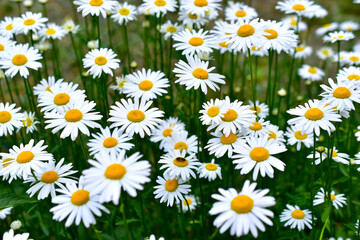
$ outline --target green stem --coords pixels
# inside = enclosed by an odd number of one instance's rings
[[[100,17],[98,16],[96,16],[97,32],[97,37],[99,44],[99,50],[101,47],[101,37],[100,22]]]
[[[326,220],[322,228],[319,240],[322,240],[323,238],[324,231],[325,229],[330,216],[331,215],[329,215]]]
[[[131,68],[130,63],[131,65],[131,59],[129,45],[128,35],[127,31],[127,27],[124,23],[122,26],[123,34],[123,38],[125,45],[125,50],[124,50],[126,54],[127,58],[128,68],[128,72],[131,72]]]
[[[269,52],[269,58],[268,75],[267,89],[266,93],[265,102],[266,104],[270,104],[270,100],[271,96],[270,97],[271,91],[271,81],[272,71],[273,55],[274,52],[273,49],[270,49]]]
[[[337,74],[339,72],[340,68],[340,41],[337,41],[337,59],[338,57],[337,62]]]
[[[111,25],[111,21],[109,15],[106,19],[107,23],[107,27],[109,40],[109,46],[112,50],[113,49],[112,36]]]
[[[121,202],[120,211],[122,214],[124,225],[125,230],[127,237],[128,240],[132,240],[132,236],[129,230],[127,222],[125,210],[125,206],[123,198],[121,198]]]
[[[71,31],[69,34],[70,36],[74,51],[76,58],[76,63],[77,61],[79,75],[82,82],[83,86],[85,90],[87,89],[84,77],[82,75],[83,67],[81,59],[78,51],[77,48],[73,33]]]
[[[254,109],[256,109],[256,88],[253,76],[252,66],[252,62],[250,50],[248,47],[248,51],[249,67],[250,74],[252,86],[252,92],[254,105]],[[255,111],[256,117],[257,115],[257,111]]]
[[[313,157],[311,167],[311,177],[310,194],[310,203],[312,215],[312,229],[314,229],[315,223],[313,207],[313,203],[314,193],[313,189],[314,183],[315,168],[315,164],[316,144],[316,137],[315,130],[313,130]]]
[[[275,53],[275,69],[274,84],[272,89],[272,93],[270,97],[271,101],[269,112],[270,112],[270,116],[272,116],[272,111],[274,107],[275,98],[276,94],[276,90],[278,82],[278,54],[275,50],[274,55]],[[278,112],[280,112],[280,108],[279,107]]]
[[[4,74],[8,90],[12,103],[15,103],[12,93],[11,89],[7,76]]]

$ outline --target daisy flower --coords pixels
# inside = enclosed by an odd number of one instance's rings
[[[184,27],[187,27],[192,29],[194,25],[199,29],[207,23],[209,22],[209,19],[205,17],[202,17],[196,14],[194,14],[188,13],[180,9],[178,21],[180,21],[183,23]]]
[[[217,125],[221,123],[221,118],[227,111],[227,110],[224,106],[224,102],[223,100],[215,99],[216,100],[210,99],[210,101],[203,103],[202,108],[203,109],[199,111],[201,115],[199,120],[201,120],[203,125]]]
[[[252,56],[256,56],[261,57],[268,56],[269,52],[267,49],[261,47],[255,48],[257,47],[253,46],[250,49],[250,55]]]
[[[299,46],[295,48],[296,49],[290,51],[290,55],[295,55],[293,56],[297,59],[303,59],[309,57],[312,53],[312,47],[304,45],[299,45]],[[294,52],[295,50],[295,54]]]
[[[66,189],[65,188],[64,184],[76,184],[77,182],[72,175],[78,171],[72,169],[72,163],[64,164],[64,157],[55,165],[55,161],[50,161],[45,165],[43,167],[40,172],[35,172],[36,179],[31,175],[24,183],[30,182],[31,186],[26,192],[30,198],[35,195],[35,193],[39,192],[37,199],[39,200],[47,198],[50,194],[52,198],[56,196],[56,188]]]
[[[245,20],[251,20],[259,16],[255,9],[244,4],[243,3],[230,1],[228,7],[226,7],[225,12],[225,19],[229,21],[236,21],[240,19]]]
[[[179,202],[183,199],[183,195],[188,195],[191,191],[191,185],[186,184],[185,185],[183,180],[181,179],[173,178],[168,175],[169,174],[164,174],[163,177],[159,176],[157,178],[156,182],[158,185],[154,187],[155,189],[154,193],[155,195],[155,199],[161,198],[160,199],[160,203],[165,202],[166,202],[168,206],[172,207],[175,201]]]
[[[200,164],[193,154],[186,156],[188,152],[184,151],[176,150],[172,150],[167,153],[168,154],[163,155],[159,161],[160,164],[164,164],[160,167],[160,170],[165,169],[165,170],[164,174],[168,174],[170,177],[175,178],[181,179],[184,181],[188,181],[191,177],[196,178],[196,173],[195,175],[196,170]]]
[[[141,138],[145,138],[145,132],[147,135],[151,135],[151,131],[154,129],[157,124],[162,123],[163,120],[159,119],[164,116],[164,112],[155,108],[150,108],[152,101],[148,101],[140,100],[136,98],[134,101],[131,99],[126,100],[121,98],[121,102],[115,102],[115,106],[111,106],[109,122],[112,122],[110,128],[119,127],[121,131],[125,131],[131,139],[134,134],[139,134]]]
[[[63,28],[59,26],[54,23],[48,23],[47,26],[45,26],[39,30],[39,36],[44,39],[57,39],[61,40],[66,34],[66,32]]]
[[[129,150],[135,145],[127,141],[131,141],[129,137],[117,128],[114,128],[111,133],[109,127],[104,128],[106,129],[100,128],[101,132],[102,133],[93,133],[92,136],[93,138],[89,140],[88,146],[89,146],[90,155],[94,155],[101,152],[105,152],[112,155],[118,155],[121,151],[125,150]]]
[[[314,14],[314,3],[313,1],[305,0],[284,0],[286,1],[282,1],[278,2],[276,7],[274,8],[284,12],[286,13],[284,14],[296,14],[300,16],[308,17],[312,17]]]
[[[28,134],[34,132],[32,131],[36,130],[36,124],[39,124],[40,122],[35,120],[35,113],[33,112],[26,112],[26,110],[23,114],[22,121],[23,125],[26,129],[26,133]]]
[[[195,14],[196,14],[203,17],[205,16],[207,12],[214,11],[221,8],[219,2],[222,0],[183,0],[182,2],[181,0],[180,10],[183,10],[188,13]]]
[[[89,14],[98,16],[101,14],[105,19],[106,17],[108,12],[112,11],[115,6],[117,6],[118,2],[114,0],[77,0],[72,3],[79,6],[77,9],[78,12],[82,12],[82,16],[84,17],[88,15]]]
[[[68,227],[72,225],[75,220],[75,225],[79,225],[82,221],[86,228],[90,227],[90,224],[97,224],[94,215],[101,216],[101,210],[109,214],[110,212],[107,208],[100,204],[99,200],[100,196],[93,193],[91,189],[84,185],[81,177],[78,184],[66,184],[66,189],[58,189],[58,192],[62,194],[52,198],[52,203],[58,205],[50,209],[53,214],[53,219],[57,221],[63,221],[67,217],[66,221],[65,226]]]
[[[180,204],[181,206],[179,207],[182,207],[182,211],[184,211],[185,212],[190,210],[191,211],[195,210],[195,209],[197,205],[198,204],[196,199],[194,195],[185,195],[183,199]]]
[[[62,27],[65,31],[66,32],[72,34],[73,34],[77,33],[80,27],[80,26],[75,24],[75,22],[71,19],[67,19],[62,26]]]
[[[212,194],[212,196],[216,201],[209,212],[212,215],[218,215],[214,221],[214,226],[220,229],[221,234],[230,228],[230,235],[239,237],[243,235],[246,235],[250,232],[255,239],[258,235],[258,229],[263,232],[265,231],[264,223],[268,225],[272,226],[273,224],[270,218],[274,216],[273,212],[265,208],[271,207],[275,205],[275,198],[270,196],[265,195],[270,191],[267,189],[261,189],[255,190],[257,184],[246,180],[240,192],[238,192],[233,188],[226,190],[219,188],[218,190],[221,194]]]
[[[326,105],[326,102],[320,101],[316,99],[314,100],[310,100],[303,106],[299,105],[298,107],[288,110],[287,112],[288,114],[298,116],[294,118],[287,121],[289,125],[294,125],[302,129],[302,133],[306,133],[315,132],[316,136],[320,136],[320,128],[327,131],[329,135],[336,129],[332,122],[341,122],[341,116],[333,110],[332,106]]]
[[[2,220],[6,218],[7,216],[7,215],[11,214],[12,207],[7,207],[9,208],[0,209],[0,219],[2,219]]]
[[[168,138],[169,138],[175,133],[180,132],[178,131],[183,131],[185,130],[183,126],[178,124],[178,125],[170,123],[169,124],[169,120],[166,120],[156,128],[153,131],[151,135],[150,140],[153,142],[160,142],[160,146],[159,147],[160,149],[164,149],[165,145],[167,144]]]
[[[215,159],[211,159],[213,160],[209,163],[201,163],[200,167],[198,169],[199,178],[205,178],[209,180],[207,181],[212,181],[218,178],[222,179],[221,170],[221,166],[215,163]]]
[[[8,230],[10,231],[4,233],[3,238],[3,240],[28,240],[29,238],[29,233],[15,234],[13,229]]]
[[[352,65],[360,65],[360,52],[347,52],[344,57],[344,62],[351,66]]]
[[[126,2],[122,2],[124,3],[119,3],[113,8],[111,17],[113,20],[121,25],[125,24],[125,26],[128,22],[136,20],[136,15],[137,13],[136,6],[129,4]]]
[[[92,112],[96,104],[92,101],[79,101],[69,106],[67,110],[63,112],[58,112],[54,109],[53,111],[49,112],[45,112],[44,119],[49,119],[44,122],[48,124],[45,129],[53,128],[52,133],[54,134],[60,130],[63,129],[62,133],[60,134],[60,138],[65,138],[71,135],[71,139],[73,142],[77,138],[79,130],[85,135],[89,136],[90,134],[88,127],[93,128],[101,128],[101,125],[94,121],[99,120],[103,117],[97,112]]]
[[[269,110],[268,106],[264,103],[260,103],[257,99],[256,101],[256,113],[257,117],[266,119],[265,118],[269,115]],[[249,100],[249,102],[250,110],[254,111],[254,115],[255,113],[255,109],[253,101]]]
[[[3,159],[12,159],[8,163],[9,165],[4,168],[0,169],[0,175],[8,175],[6,174],[16,175],[23,178],[23,180],[26,180],[32,171],[37,172],[41,172],[41,169],[45,166],[45,162],[53,161],[53,155],[44,150],[47,148],[47,145],[43,145],[45,141],[41,140],[38,143],[34,145],[34,141],[35,140],[31,139],[28,144],[24,145],[21,142],[20,147],[14,146],[9,151],[9,153],[0,153]]]
[[[180,85],[186,85],[186,90],[193,88],[196,90],[200,87],[202,92],[207,95],[207,89],[208,87],[214,91],[221,89],[217,84],[226,84],[225,79],[224,81],[225,76],[215,73],[211,73],[216,67],[209,67],[209,61],[202,61],[196,56],[186,55],[187,63],[181,60],[175,64],[175,69],[172,71],[177,74],[175,75],[178,79],[174,83],[180,83]]]
[[[0,106],[0,137],[9,135],[13,134],[14,128],[21,128],[22,126],[23,125],[21,121],[23,116],[22,113],[17,113],[19,112],[21,108],[20,107],[16,108],[16,104],[14,103],[10,105],[8,102],[4,104],[1,101]]]
[[[359,30],[360,26],[357,22],[351,21],[346,21],[340,24],[340,30],[347,31],[355,31]]]
[[[178,23],[174,23],[174,25],[169,19],[167,22],[162,25],[161,24],[160,32],[164,34],[164,39],[166,40],[170,37],[171,37],[176,33],[183,31],[183,26],[179,25]]]
[[[281,130],[279,130],[279,127],[275,125],[271,124],[270,124],[266,127],[268,131],[267,133],[268,135],[268,140],[273,139],[275,143],[278,143],[280,145],[286,145],[284,144],[286,140],[285,141],[283,134],[285,133]]]
[[[253,137],[261,137],[267,135],[268,131],[267,126],[271,123],[268,121],[263,120],[265,119],[260,119],[257,121],[255,121],[248,125],[246,128],[247,135]]]
[[[145,240],[157,240],[154,234],[152,234],[152,236],[151,234],[149,238],[145,238]],[[160,238],[157,239],[159,240],[165,240],[164,237],[160,237]]]
[[[233,154],[233,150],[236,145],[242,143],[243,141],[242,139],[243,135],[238,133],[238,134],[231,133],[226,138],[225,134],[219,133],[211,133],[214,137],[209,140],[207,145],[205,147],[206,150],[207,148],[210,154],[214,154],[217,158],[219,158],[223,156],[227,153],[227,157],[231,158]]]
[[[16,42],[11,40],[9,39],[11,38],[5,37],[0,36],[0,56],[6,52],[10,49],[15,46]]]
[[[17,175],[13,174],[10,171],[5,174],[1,170],[7,167],[12,164],[14,159],[12,158],[7,158],[2,156],[2,154],[0,154],[0,157],[3,159],[0,159],[0,176],[2,176],[2,180],[4,181],[8,181],[10,183],[13,181],[11,180],[15,180],[19,177]]]
[[[246,137],[246,144],[242,143],[237,145],[234,149],[234,153],[238,153],[231,158],[234,158],[233,163],[236,164],[235,169],[240,169],[240,174],[244,175],[248,173],[253,169],[253,178],[254,182],[257,178],[260,171],[262,177],[268,176],[273,179],[274,173],[273,167],[281,171],[284,171],[285,163],[272,155],[281,153],[287,151],[286,147],[278,144],[273,139],[268,140],[268,136],[264,136],[260,138],[252,137]]]
[[[6,69],[5,74],[13,78],[18,72],[21,77],[27,78],[29,74],[28,68],[35,70],[37,70],[42,67],[42,64],[37,61],[42,59],[41,53],[39,55],[39,50],[29,46],[29,44],[18,44],[7,51],[1,56],[0,61],[0,69]]]
[[[291,29],[299,32],[303,32],[303,31],[307,30],[307,25],[306,23],[302,21],[298,22],[298,17],[295,15],[290,15],[285,17],[280,21],[282,22]]]
[[[116,76],[116,85],[113,85],[109,87],[114,90],[119,92],[119,94],[123,93],[124,87],[124,86],[127,82],[127,80],[125,76],[123,75],[120,76]]]
[[[164,149],[167,153],[168,152],[175,150],[180,150],[180,152],[186,152],[190,154],[196,154],[198,149],[197,143],[197,137],[194,135],[188,138],[188,132],[184,130],[173,133],[169,139],[168,137]]]
[[[91,168],[83,171],[84,179],[83,184],[94,193],[100,195],[99,200],[101,202],[108,202],[112,201],[115,205],[118,205],[122,190],[126,191],[130,196],[135,197],[137,196],[137,190],[143,190],[143,184],[150,181],[149,175],[150,177],[151,166],[148,161],[139,161],[142,155],[137,152],[129,157],[125,157],[125,151],[121,151],[117,156],[113,151],[109,154],[105,152],[101,152],[95,155],[95,160],[89,160]]]
[[[143,2],[140,6],[139,8],[143,10],[141,11],[144,12],[148,13],[152,15],[156,15],[157,19],[158,18],[162,15],[164,16],[167,12],[173,12],[175,11],[177,7],[177,3],[176,0],[143,0]]]
[[[40,29],[44,27],[46,22],[48,21],[48,18],[42,17],[42,13],[33,13],[29,11],[26,11],[28,12],[22,14],[21,17],[19,17],[15,18],[13,24],[14,30],[17,34],[19,33],[28,34],[28,32],[30,32],[37,33]]]
[[[208,33],[208,31],[203,31],[203,29],[200,29],[197,33],[195,30],[189,31],[188,29],[185,29],[185,30],[174,34],[172,37],[177,43],[172,46],[177,50],[182,50],[182,54],[185,55],[194,55],[195,53],[204,52],[213,52],[214,45],[216,44],[215,39],[212,38]]]
[[[332,150],[332,160],[344,164],[349,165],[349,159],[350,159],[349,155],[345,153],[339,153],[335,146]],[[315,165],[317,165],[319,164],[327,158],[329,154],[329,149],[325,148],[325,151],[321,153],[319,153],[317,150],[315,153]],[[306,157],[309,159],[313,159],[313,152]],[[321,154],[321,157],[320,155]]]
[[[0,35],[4,37],[11,38],[13,38],[14,34],[16,34],[13,23],[14,23],[14,19],[6,16],[4,19],[5,20],[0,21]]]
[[[353,83],[357,85],[359,85],[360,81],[360,67],[357,67],[351,66],[347,68],[340,69],[339,72],[336,77],[338,81],[345,82],[347,81]]]
[[[33,88],[34,95],[38,96],[38,97],[44,93],[45,91],[51,92],[51,87],[56,85],[60,85],[63,83],[63,79],[60,79],[56,80],[54,76],[49,76],[47,80],[46,79],[42,79],[39,84],[35,85]]]
[[[133,73],[126,76],[127,82],[124,86],[123,92],[129,97],[136,98],[141,98],[141,100],[147,101],[152,99],[156,99],[158,96],[162,96],[163,94],[167,94],[166,88],[170,86],[168,78],[164,78],[165,74],[160,71],[153,71],[150,69],[146,70],[144,67],[143,69]]]
[[[323,97],[323,101],[327,102],[330,106],[336,107],[337,110],[342,111],[346,109],[355,110],[355,106],[354,106],[353,102],[360,103],[360,89],[356,88],[358,87],[350,81],[337,81],[337,83],[335,83],[330,77],[328,80],[330,86],[323,85],[323,84],[319,86],[325,91],[319,95]]]
[[[338,28],[338,23],[334,22],[332,23],[328,23],[318,28],[315,32],[317,35],[321,36],[327,33],[328,32],[333,31]]]
[[[351,32],[345,31],[334,31],[336,32],[331,32],[327,35],[324,36],[323,39],[324,42],[329,42],[333,43],[337,41],[347,41],[354,38],[355,37],[353,33]]]
[[[100,48],[102,49],[94,49],[89,52],[86,54],[84,59],[83,60],[84,68],[91,68],[86,72],[94,77],[93,78],[99,77],[101,76],[103,72],[112,76],[113,76],[113,70],[117,69],[120,65],[119,64],[120,60],[115,58],[117,55],[113,50],[105,48]]]
[[[298,69],[298,74],[299,74],[301,78],[312,81],[313,82],[322,80],[325,74],[324,71],[317,67],[312,66],[305,64],[303,64],[301,68]]]
[[[302,127],[300,127],[292,125],[293,126],[288,127],[286,133],[285,131],[285,135],[287,138],[287,144],[292,145],[296,145],[297,152],[298,150],[299,152],[303,143],[307,149],[313,146],[313,134],[312,132],[306,133],[302,133]]]
[[[342,207],[348,203],[346,203],[347,197],[346,199],[345,194],[335,194],[335,191],[332,191],[330,195],[331,201],[332,201],[332,205],[337,209],[339,209],[339,207]],[[325,193],[324,188],[321,187],[319,192],[315,195],[313,203],[314,206],[321,204],[325,202],[325,196],[326,198],[328,194],[325,195]]]
[[[280,221],[282,222],[286,222],[285,227],[289,225],[291,229],[296,228],[300,231],[305,229],[305,225],[306,226],[310,229],[312,229],[311,211],[307,210],[302,210],[297,206],[293,206],[286,204],[287,209],[284,209],[284,210],[280,216]]]
[[[316,53],[318,57],[322,60],[325,60],[330,58],[333,57],[334,53],[334,50],[333,52],[332,48],[324,46],[325,47],[321,47]]]

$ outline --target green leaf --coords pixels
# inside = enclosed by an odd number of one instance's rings
[[[327,205],[324,210],[321,217],[322,222],[324,223],[330,214],[331,212],[331,207],[332,207],[331,205]]]
[[[1,194],[0,197],[0,209],[2,209],[10,207],[14,207],[17,205],[23,204],[27,204],[37,202],[35,199],[32,199],[27,196],[21,196],[14,194]]]
[[[127,219],[126,222],[127,224],[136,222],[140,222],[140,219],[130,218],[132,219]],[[124,221],[122,220],[117,222],[116,221],[116,225],[124,225]]]

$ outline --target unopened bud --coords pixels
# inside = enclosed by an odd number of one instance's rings
[[[287,94],[286,90],[283,88],[281,89],[276,93],[281,97],[285,97]]]
[[[10,226],[12,228],[10,229],[16,230],[20,229],[22,226],[22,225],[21,221],[17,220],[16,220],[12,222]]]

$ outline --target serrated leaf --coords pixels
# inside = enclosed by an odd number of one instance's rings
[[[27,204],[37,202],[35,199],[32,199],[27,196],[19,196],[15,194],[1,194],[0,197],[0,209],[3,209],[9,207],[14,207],[17,205],[23,204]]]

